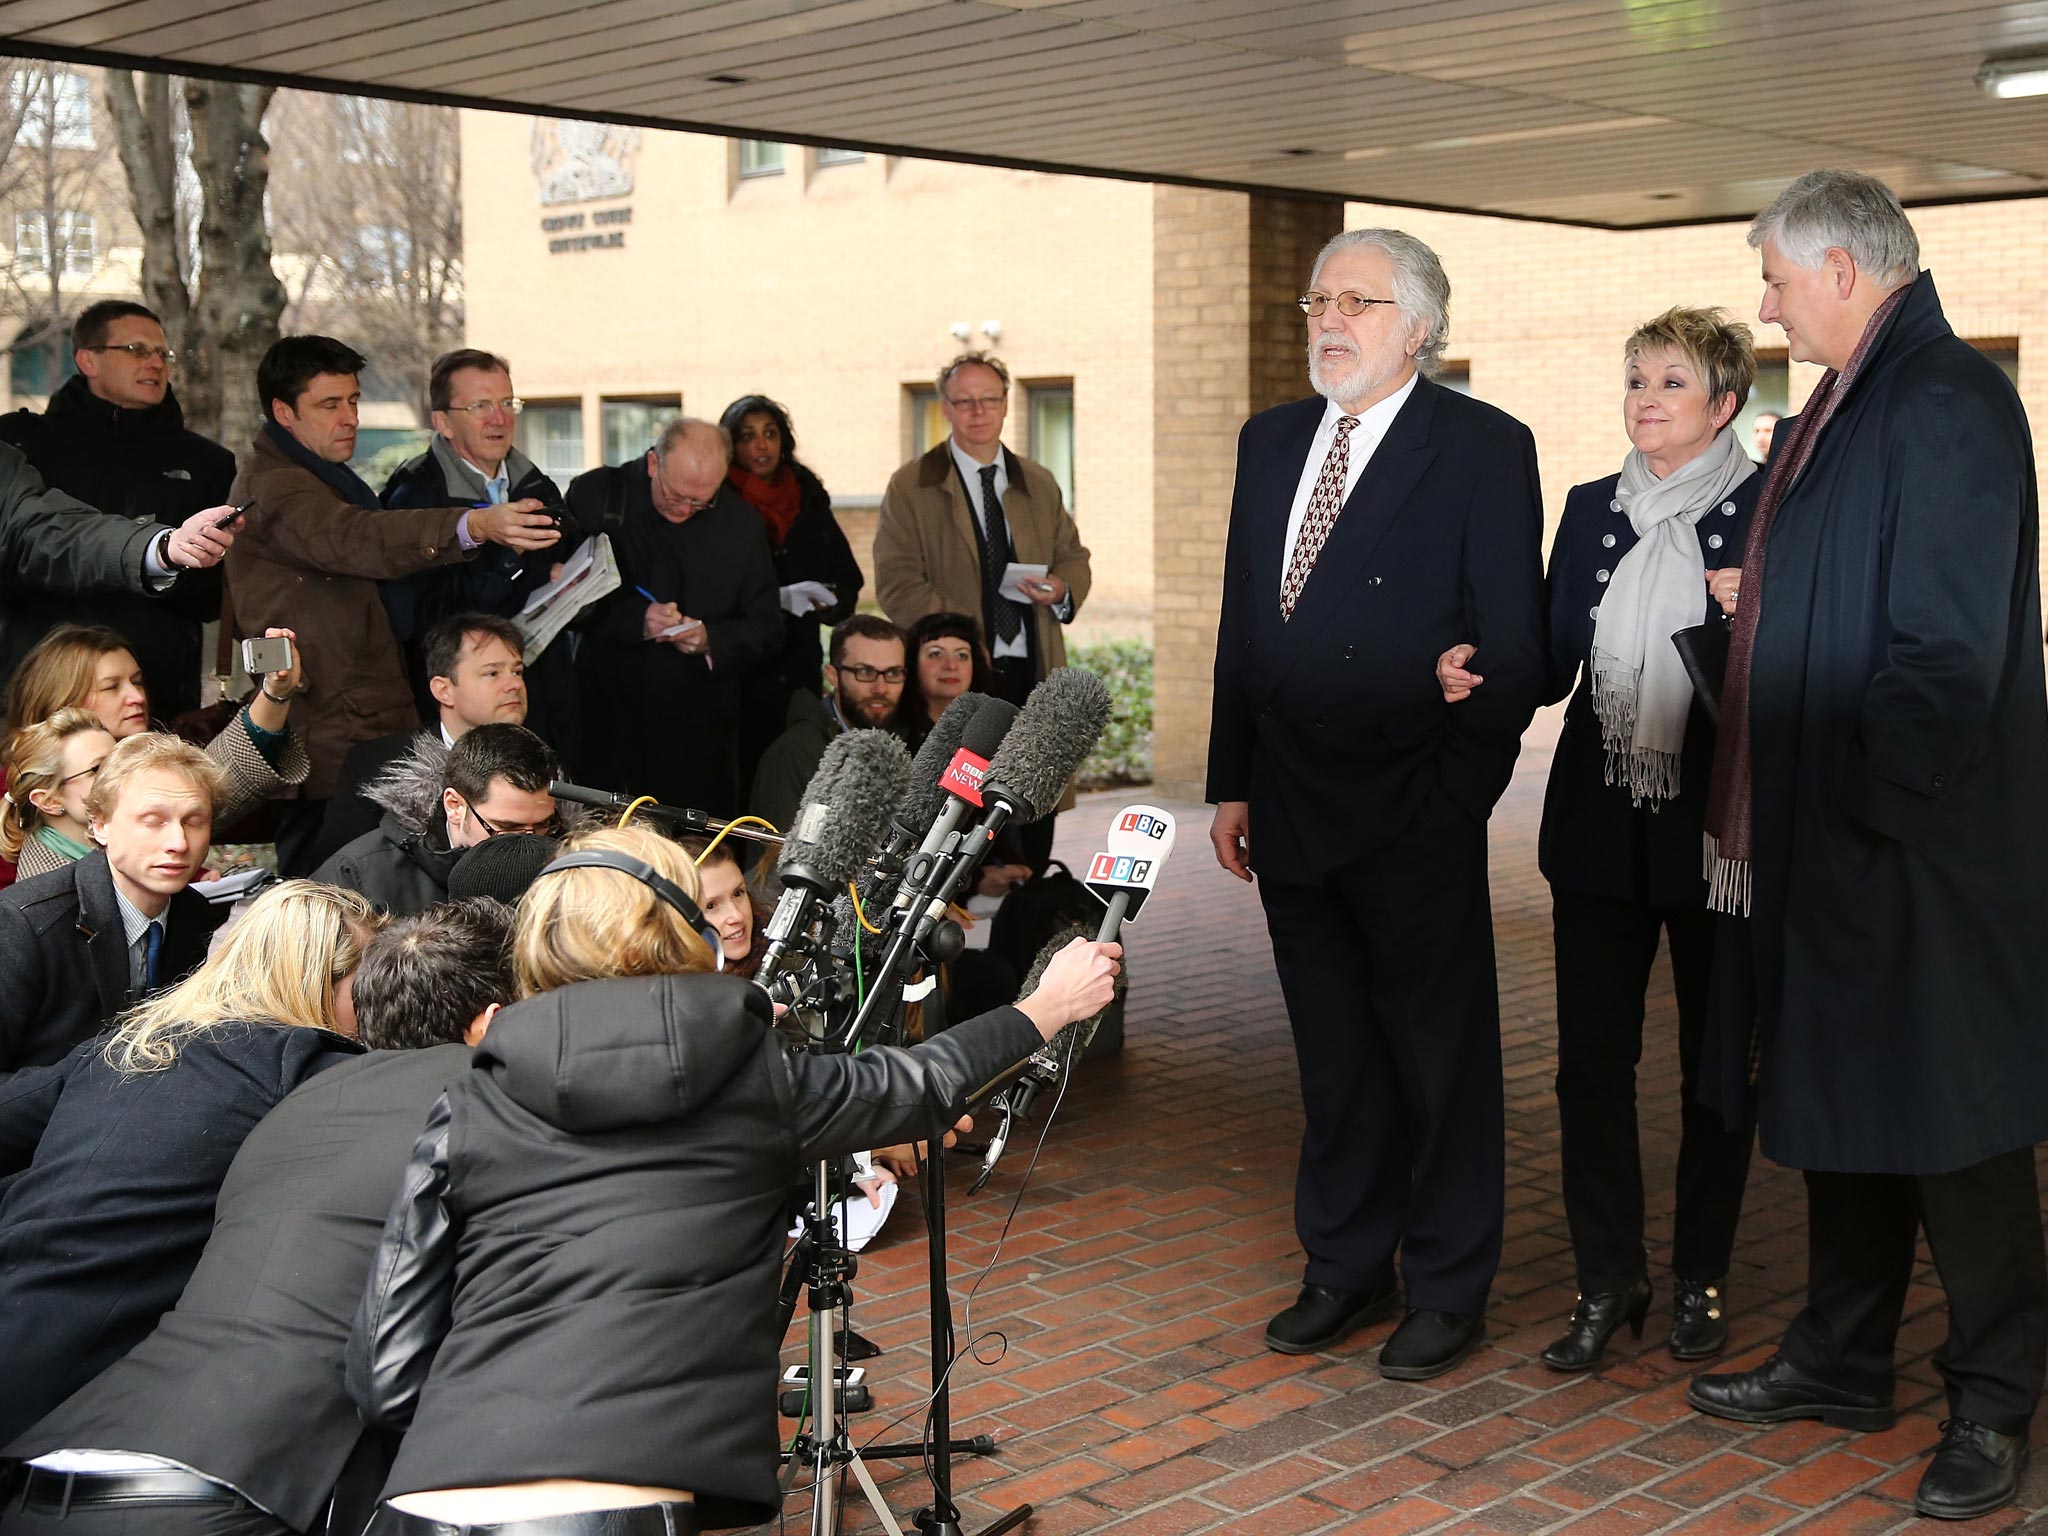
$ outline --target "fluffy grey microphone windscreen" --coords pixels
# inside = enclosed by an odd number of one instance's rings
[[[1035,688],[991,761],[984,780],[984,794],[997,788],[1017,804],[1013,818],[1019,822],[1034,822],[1054,810],[1068,782],[1092,751],[1108,721],[1112,705],[1106,685],[1090,672],[1065,666],[1048,674]]]
[[[1078,1035],[1079,1039],[1071,1047],[1076,1059],[1091,1044],[1097,1030],[1112,1005],[1125,994],[1128,984],[1128,970],[1123,968],[1117,975],[1112,1003],[1093,1015],[1064,1028],[1040,1051],[1047,1059],[1056,1063],[1064,1060],[1069,1049],[1069,1036]],[[1093,938],[1093,932],[1078,925],[1067,925],[1058,929],[1038,953],[1020,985],[1018,999],[1026,998],[1037,988],[1048,965],[1055,956],[1076,938]]]
[[[826,888],[840,887],[858,875],[885,834],[890,813],[903,794],[909,770],[908,754],[898,738],[883,730],[861,730],[843,734],[829,743],[803,795],[778,861],[778,871],[786,882],[797,875]]]
[[[896,809],[895,823],[914,838],[920,836],[939,812],[944,792],[938,781],[960,746],[971,721],[988,705],[997,702],[986,695],[969,692],[954,698],[933,726],[909,765],[908,785]]]

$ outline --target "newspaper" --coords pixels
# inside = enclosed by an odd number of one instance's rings
[[[525,638],[523,659],[529,666],[579,613],[619,588],[620,577],[608,537],[600,533],[584,541],[566,562],[557,578],[534,592],[513,622]]]

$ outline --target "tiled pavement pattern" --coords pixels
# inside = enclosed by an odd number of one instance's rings
[[[1133,987],[1124,1057],[1085,1068],[1058,1115],[997,1264],[973,1299],[983,1357],[1006,1351],[993,1366],[963,1359],[955,1374],[955,1433],[995,1433],[1000,1455],[954,1461],[967,1536],[1019,1501],[1038,1508],[1026,1532],[1178,1536],[1198,1532],[1501,1533],[1867,1533],[1944,1527],[1912,1516],[1910,1497],[1944,1411],[1928,1356],[1943,1334],[1941,1295],[1925,1262],[1909,1297],[1896,1429],[1861,1437],[1805,1422],[1759,1431],[1700,1417],[1682,1401],[1691,1374],[1662,1349],[1671,1295],[1663,1271],[1643,1343],[1619,1334],[1602,1370],[1582,1379],[1556,1376],[1535,1360],[1570,1310],[1574,1289],[1559,1184],[1547,891],[1533,857],[1551,722],[1540,720],[1493,826],[1492,856],[1508,1101],[1506,1253],[1488,1316],[1489,1339],[1460,1369],[1430,1384],[1386,1383],[1373,1366],[1384,1323],[1324,1355],[1288,1358],[1262,1348],[1263,1323],[1293,1297],[1301,1263],[1289,1216],[1299,1105],[1294,1063],[1255,893],[1219,872],[1207,848],[1205,807],[1176,805],[1180,841],[1157,898],[1131,937]],[[888,1349],[868,1366],[878,1408],[854,1420],[862,1440],[922,1402],[927,1255],[913,1196],[861,1261],[855,1323]],[[1758,1362],[1796,1305],[1804,1268],[1803,1197],[1797,1176],[1759,1161],[1752,1178],[1730,1290],[1733,1364]],[[1642,1071],[1653,1266],[1669,1251],[1668,1201],[1676,1148],[1675,1016],[1661,962]],[[970,1202],[962,1159],[948,1183],[955,1306],[991,1254],[1031,1156],[1028,1136],[1012,1147],[991,1186]],[[2048,1457],[2041,1458],[2016,1508],[1956,1529],[1973,1533],[2048,1526]],[[1096,841],[1119,797],[1095,796],[1061,821],[1059,849],[1076,862]],[[905,1529],[929,1493],[914,1464],[873,1464]],[[846,1529],[880,1529],[849,1479]],[[800,1491],[786,1505],[785,1529],[806,1528],[809,1498]],[[917,1418],[879,1438],[916,1438]]]

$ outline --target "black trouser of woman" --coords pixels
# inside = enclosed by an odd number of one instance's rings
[[[1636,1069],[1641,1057],[1646,992],[1661,933],[1668,937],[1679,1020],[1681,1135],[1676,1184],[1673,1271],[1686,1279],[1715,1282],[1727,1274],[1755,1134],[1753,1120],[1729,1129],[1717,1113],[1698,1102],[1698,1067],[1705,1026],[1715,915],[1700,908],[1664,908],[1553,889],[1558,1035],[1557,1097],[1562,1135],[1563,1192],[1582,1294],[1623,1291],[1649,1271],[1643,1237],[1645,1201],[1637,1116]]]

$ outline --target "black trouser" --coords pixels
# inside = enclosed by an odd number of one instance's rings
[[[1011,832],[1021,860],[1036,872],[1044,869],[1052,855],[1056,817],[1056,812],[1049,812],[1034,823],[1012,826]],[[1021,707],[1027,700],[1038,679],[1035,660],[1029,655],[1018,657],[999,657],[994,660],[999,696]]]
[[[32,1532],[60,1533],[64,1536],[294,1536],[293,1528],[262,1511],[242,1502],[206,1504],[141,1502],[119,1506],[72,1507],[67,1514],[39,1507],[20,1508],[12,1499],[0,1507],[0,1529],[8,1536]]]
[[[1564,1197],[1582,1294],[1623,1290],[1649,1271],[1644,1242],[1645,1197],[1638,1131],[1636,1072],[1642,1054],[1645,996],[1662,932],[1668,939],[1678,1012],[1681,1104],[1672,1268],[1682,1278],[1714,1282],[1727,1274],[1750,1160],[1753,1121],[1730,1129],[1696,1098],[1716,918],[1703,909],[1663,908],[1552,889],[1558,1024],[1558,1069],[1555,1087],[1560,1116]]]
[[[408,1514],[387,1503],[381,1506],[364,1536],[491,1536],[491,1532],[512,1536],[697,1536],[700,1526],[694,1503],[662,1503],[487,1523],[457,1523]]]
[[[1344,1290],[1384,1289],[1393,1283],[1396,1245],[1409,1306],[1465,1314],[1481,1313],[1499,1263],[1503,1215],[1504,1137],[1499,1012],[1487,878],[1485,826],[1450,807],[1436,807],[1430,822],[1312,884],[1287,884],[1262,875],[1258,883],[1296,1045],[1306,1119],[1296,1189],[1296,1230],[1307,1256],[1305,1281]]]
[[[1949,1334],[1932,1359],[1945,1384],[1950,1413],[2007,1434],[2026,1428],[2041,1397],[2048,1364],[2048,1258],[2044,1246],[2034,1150],[2030,1145],[1953,1172],[1918,1176],[1808,1172],[1809,1272],[1807,1304],[1787,1329],[1780,1351],[1797,1368],[1847,1389],[1887,1394],[1892,1390],[1894,1346],[1914,1262],[1916,1229],[1923,1228],[1948,1301]]]

